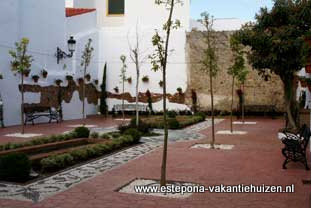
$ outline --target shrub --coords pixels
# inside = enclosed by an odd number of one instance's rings
[[[90,133],[90,130],[87,128],[83,126],[79,127],[78,127],[74,129],[74,131],[76,134],[78,138],[88,138]]]
[[[15,182],[24,181],[28,179],[31,167],[31,164],[29,159],[27,155],[22,153],[14,153],[6,155],[0,157],[0,180],[15,181]]]
[[[206,118],[206,114],[203,112],[198,112],[197,114],[196,112],[194,116],[202,117],[200,118],[203,120],[207,119]]]
[[[180,124],[176,118],[171,118],[173,119],[169,119],[168,122],[168,127],[171,129],[179,129],[180,128]]]
[[[124,133],[126,130],[130,128],[130,125],[122,125],[122,124],[118,126],[118,131],[119,129],[120,133]]]
[[[176,118],[177,114],[175,111],[168,111],[167,114],[168,117],[171,118]]]
[[[99,133],[97,132],[93,132],[90,134],[90,138],[94,138],[95,139],[99,138]]]
[[[59,169],[64,168],[72,164],[73,164],[74,158],[71,154],[65,153],[67,154],[64,154],[53,156],[43,159],[40,161],[41,167],[43,172],[51,171],[55,171]]]
[[[123,133],[126,135],[130,135],[133,139],[135,143],[138,143],[139,142],[142,135],[141,132],[140,133],[137,129],[131,128],[129,129],[128,129]]]
[[[136,123],[136,118],[132,118],[130,122],[129,128],[135,128],[139,131],[144,134],[147,133],[149,133],[151,130],[151,126],[148,124],[144,122],[140,119],[139,120],[139,124],[137,128]]]
[[[101,137],[99,138],[104,139],[110,139],[110,136],[107,134],[103,134],[99,136]]]

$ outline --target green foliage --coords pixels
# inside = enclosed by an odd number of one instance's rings
[[[203,112],[198,112],[193,115],[199,117],[202,119],[203,122],[206,118],[206,114]]]
[[[180,124],[176,118],[172,118],[168,119],[168,127],[171,129],[179,129],[180,128]]]
[[[87,128],[83,126],[79,127],[78,127],[74,129],[74,131],[76,134],[78,138],[88,138],[90,134],[90,130]]]
[[[11,154],[5,155],[0,157],[0,180],[12,181],[17,182],[21,182],[27,180],[29,177],[30,170],[31,168],[31,164],[29,159],[28,156],[22,153],[13,153]]]
[[[68,140],[78,138],[76,132],[69,132],[71,133],[57,135],[53,135],[45,137],[38,138],[30,141],[19,143],[9,143],[2,145],[0,145],[0,151],[15,149],[23,147],[38,145],[50,143]]]
[[[146,123],[139,119],[139,124],[137,127],[136,122],[136,118],[132,118],[130,122],[130,124],[126,125],[120,125],[118,128],[118,129],[122,134],[125,133],[126,130],[131,129],[135,129],[139,131],[142,135],[150,133],[151,129],[150,125]]]
[[[134,129],[129,131],[127,135],[119,135],[119,138],[113,140],[109,143],[101,144],[89,145],[80,149],[76,149],[64,154],[55,155],[45,158],[40,161],[41,168],[43,172],[53,172],[67,167],[78,163],[84,161],[98,157],[116,150],[120,148],[126,147],[139,141],[139,139],[136,134],[137,130]],[[136,136],[135,140],[132,135]]]
[[[99,138],[99,133],[97,132],[93,132],[90,134],[90,138],[95,138],[95,139]]]
[[[172,110],[167,112],[167,116],[170,118],[176,118],[177,114],[175,111]]]
[[[33,56],[27,55],[27,48],[29,43],[29,39],[25,38],[22,38],[20,42],[16,42],[15,45],[16,49],[15,51],[11,50],[9,52],[13,59],[11,62],[11,67],[12,71],[17,72],[23,74],[25,70],[30,70],[31,65],[33,60],[32,57]]]
[[[151,94],[149,90],[147,90],[146,93],[148,105],[148,107],[151,113],[153,112],[152,99]]]
[[[242,30],[238,32],[237,36],[240,42],[246,46],[250,46],[250,51],[248,59],[254,69],[258,71],[258,73],[264,76],[270,71],[274,73],[280,77],[283,83],[285,96],[285,102],[290,125],[294,128],[296,127],[295,120],[291,111],[295,111],[296,102],[295,98],[294,77],[295,73],[304,67],[311,49],[305,41],[305,36],[311,28],[311,1],[275,0],[273,8],[269,10],[266,8],[262,8],[256,16],[256,22],[254,23],[245,25]]]
[[[131,129],[127,129],[124,133],[124,135],[129,135],[133,138],[135,143],[138,143],[142,135],[142,133],[136,129],[134,128],[129,128]]]
[[[203,66],[202,71],[209,74],[213,77],[215,77],[216,76],[218,71],[218,67],[217,63],[218,59],[216,52],[216,34],[214,30],[213,31],[213,26],[214,18],[210,16],[207,12],[205,12],[201,14],[201,18],[203,18],[198,21],[205,27],[206,31],[204,34],[205,42],[207,46],[207,47],[204,51],[204,56],[202,61],[201,62]]]
[[[88,39],[88,41],[86,45],[85,46],[81,59],[81,66],[85,67],[83,68],[86,69],[90,64],[91,60],[93,51],[94,51],[94,49],[91,45],[92,43],[92,39]]]
[[[244,83],[246,81],[246,77],[248,73],[248,72],[245,65],[245,60],[244,56],[245,54],[244,47],[239,41],[237,35],[238,37],[237,32],[230,36],[230,46],[233,53],[233,64],[228,68],[228,72],[227,73],[235,78],[236,78],[242,83]]]

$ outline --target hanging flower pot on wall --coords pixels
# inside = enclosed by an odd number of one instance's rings
[[[119,93],[119,88],[117,87],[115,87],[114,90],[116,93]]]
[[[159,81],[159,83],[158,83],[160,87],[163,87],[163,81]]]
[[[80,78],[77,80],[79,85],[82,85],[84,83],[84,79],[82,78]]]
[[[303,88],[307,87],[307,83],[306,80],[302,79],[300,81],[301,87],[305,87]]]
[[[130,77],[129,78],[128,76],[127,81],[130,85],[132,82],[132,78]]]
[[[58,86],[60,86],[63,81],[61,79],[57,79],[56,81],[55,79],[55,84]]]
[[[41,72],[43,78],[47,78],[48,73],[44,68]]]
[[[39,79],[39,76],[37,75],[33,75],[32,78],[35,83],[37,83]]]
[[[143,78],[142,76],[142,80],[144,83],[148,83],[149,81],[149,77],[148,76],[144,76]]]
[[[181,95],[183,92],[181,87],[179,87],[178,89],[177,87],[177,92]]]
[[[69,81],[73,80],[73,76],[69,75],[66,75],[66,80]]]
[[[85,77],[86,80],[89,81],[90,81],[91,77],[90,74],[86,74]]]
[[[305,69],[306,73],[311,73],[311,65],[306,65]]]
[[[30,71],[29,69],[25,69],[23,72],[23,73],[25,77],[29,77]]]
[[[96,79],[97,80],[94,80],[95,85],[98,85],[99,83],[100,82]]]

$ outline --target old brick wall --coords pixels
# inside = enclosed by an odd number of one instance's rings
[[[191,106],[191,91],[192,89],[196,90],[198,98],[198,103],[201,109],[208,110],[210,107],[210,92],[208,75],[203,73],[201,70],[202,65],[198,64],[202,57],[205,44],[202,31],[193,31],[187,34],[187,42],[188,62],[190,63],[188,66],[188,86],[186,98],[186,103]],[[271,78],[269,81],[265,81],[262,77],[257,74],[257,71],[253,70],[251,66],[247,63],[247,68],[249,72],[245,86],[245,101],[246,105],[276,105],[277,111],[283,112],[284,110],[283,92],[282,83],[278,76],[271,74]],[[217,110],[226,111],[230,111],[231,97],[231,88],[232,78],[227,74],[227,70],[232,62],[232,54],[229,43],[229,39],[231,32],[217,32],[217,45],[218,63],[219,69],[218,74],[213,83],[214,84],[215,106]],[[235,85],[234,100],[234,107],[236,108],[238,104],[238,98],[236,91],[240,87],[239,83]]]

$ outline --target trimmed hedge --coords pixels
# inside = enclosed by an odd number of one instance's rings
[[[176,116],[176,118],[168,118],[168,121],[167,119],[169,129],[181,129],[194,124],[201,122],[205,120],[205,118],[202,113],[201,115],[187,116]],[[164,128],[164,124],[163,119],[162,117],[158,117],[154,119],[151,117],[146,121],[145,121],[149,126],[150,124],[151,128],[162,129]]]
[[[131,135],[122,135],[120,138],[112,140],[110,143],[102,144],[89,145],[89,146],[79,149],[74,150],[65,154],[56,155],[45,158],[40,161],[42,172],[51,172],[59,170],[81,162],[82,161],[84,161],[98,157],[116,150],[122,147],[126,147],[132,144],[139,142],[139,138],[138,141],[134,139]]]
[[[86,132],[87,132],[84,128],[81,132],[81,127],[79,127],[77,128],[71,132],[66,134],[54,135],[38,138],[27,142],[17,143],[9,143],[2,145],[0,145],[0,151],[10,150],[24,147],[31,146],[39,145],[56,142],[65,141],[78,138],[89,138],[87,137],[80,137],[82,136],[86,136]]]
[[[90,130],[87,128],[83,126],[79,127],[78,127],[74,129],[74,131],[77,135],[78,138],[88,138],[90,134]]]
[[[31,167],[31,163],[27,155],[22,153],[14,153],[6,155],[0,157],[0,180],[10,181],[17,182],[21,182],[26,180],[30,178],[29,177]]]

